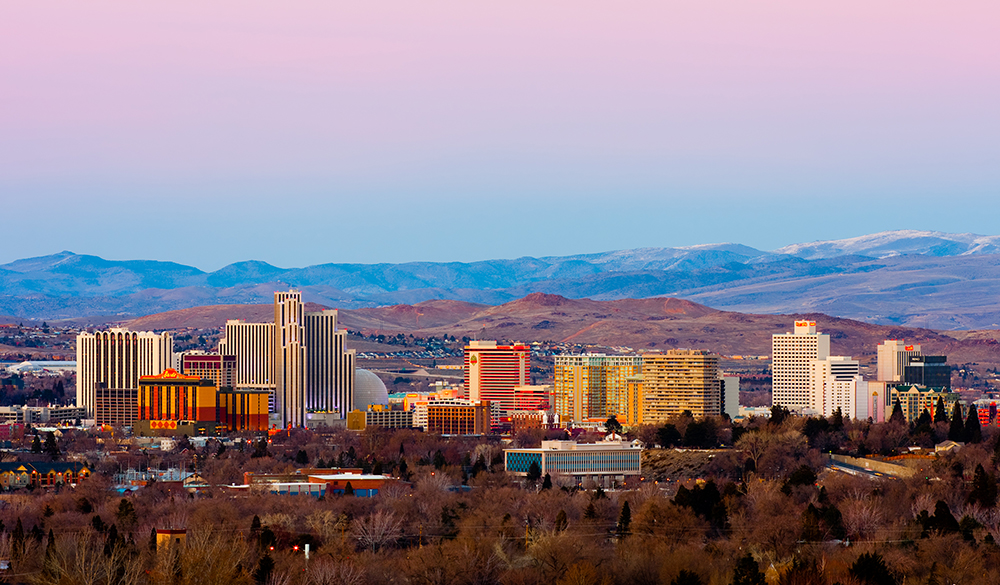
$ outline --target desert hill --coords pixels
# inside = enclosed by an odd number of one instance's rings
[[[941,332],[928,329],[877,325],[815,313],[780,315],[758,315],[716,310],[690,301],[674,298],[632,299],[605,301],[566,298],[556,295],[537,293],[495,307],[457,301],[428,301],[412,305],[340,310],[339,326],[368,334],[413,334],[419,337],[446,336],[525,341],[551,341],[660,350],[679,347],[708,349],[724,355],[769,355],[772,334],[791,330],[795,319],[816,320],[819,330],[831,336],[831,352],[867,361],[874,360],[876,345],[886,339],[902,339],[923,345],[925,353],[949,355],[949,362],[1000,365],[1000,330]],[[133,329],[221,328],[227,319],[238,318],[250,321],[271,321],[271,305],[230,305],[193,308],[147,316],[127,323]],[[309,310],[319,310],[322,306],[307,304]]]

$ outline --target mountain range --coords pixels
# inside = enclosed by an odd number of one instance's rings
[[[489,260],[474,262],[416,262],[396,264],[323,264],[299,268],[281,268],[259,261],[238,262],[211,272],[176,263],[144,260],[117,261],[67,252],[0,264],[0,315],[39,319],[116,316],[122,319],[196,306],[270,303],[274,290],[292,287],[302,289],[305,300],[329,306],[351,309],[444,300],[497,306],[538,292],[576,299],[610,300],[676,296],[718,309],[748,313],[790,314],[821,313],[877,324],[915,326],[941,330],[1000,328],[1000,236],[900,230],[841,240],[795,244],[771,252],[731,243],[672,248],[646,248],[570,256]]]

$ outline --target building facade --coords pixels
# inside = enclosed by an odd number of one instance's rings
[[[337,412],[343,419],[352,408],[354,397],[356,351],[346,349],[347,332],[337,328],[337,310],[325,310],[320,312],[308,312],[304,314],[305,354],[306,371],[305,382],[305,407],[306,411]]]
[[[240,320],[227,320],[224,335],[219,344],[219,354],[236,356],[235,388],[244,389],[261,389],[273,392],[275,388],[274,353],[275,323],[250,323]]]
[[[813,407],[813,397],[811,371],[811,361],[826,359],[830,353],[830,342],[829,335],[817,333],[815,321],[795,321],[793,332],[772,335],[772,399],[773,405],[783,406],[795,411]]]
[[[275,370],[275,408],[282,426],[305,426],[306,353],[304,322],[304,311],[300,291],[291,290],[274,292],[275,354],[274,358]]]
[[[907,344],[902,340],[886,340],[877,346],[877,381],[886,382],[903,382],[904,369],[910,358],[921,355],[921,346],[917,344]]]
[[[858,361],[846,356],[828,356],[824,359],[811,360],[809,365],[811,382],[810,403],[808,408],[823,416],[831,416],[838,407],[842,409],[843,416],[852,418],[857,409],[855,404],[856,384],[852,385],[853,390],[848,390],[849,382],[853,382],[860,378],[860,365]]]
[[[122,389],[139,389],[139,377],[156,374],[171,366],[173,362],[173,341],[170,333],[135,332],[122,328],[113,328],[107,331],[91,333],[80,333],[77,337],[77,390],[76,405],[85,408],[89,416],[95,416],[98,387]]]
[[[224,355],[201,352],[183,352],[180,356],[180,372],[185,375],[212,380],[218,388],[226,387],[231,388],[236,387],[237,369],[237,357],[233,355]]]
[[[466,396],[474,402],[488,401],[496,406],[502,419],[509,419],[509,412],[515,410],[515,386],[530,385],[530,346],[519,344],[503,346],[494,341],[485,341],[473,340],[464,349],[465,385]]]
[[[575,424],[602,423],[612,416],[616,416],[620,423],[630,425],[638,422],[628,407],[629,401],[628,381],[641,373],[643,359],[639,356],[610,356],[602,354],[555,356],[554,374],[555,412],[563,422]],[[526,407],[517,410],[531,410]]]
[[[641,458],[642,448],[641,444],[616,441],[603,441],[592,444],[582,444],[571,441],[542,441],[541,448],[504,449],[505,471],[516,476],[527,476],[533,464],[537,465],[541,475],[549,474],[555,480],[559,475],[568,478],[577,483],[589,478],[601,485],[609,486],[613,482],[626,482],[641,475]]]
[[[642,357],[642,370],[638,393],[642,396],[642,423],[659,424],[688,410],[695,417],[716,416],[721,414],[721,401],[722,381],[719,374],[718,356],[703,350],[672,349],[663,354],[647,354]]]
[[[942,400],[944,404],[946,413],[951,416],[954,406],[959,401],[959,395],[948,390],[910,385],[898,385],[889,390],[890,405],[887,410],[886,415],[887,420],[890,416],[897,400],[899,401],[903,414],[907,422],[915,422],[925,409],[933,417],[938,400]]]
[[[427,432],[444,435],[482,435],[489,434],[491,430],[491,415],[489,403],[475,403],[463,400],[454,400],[452,401],[433,401],[427,404],[427,428]]]

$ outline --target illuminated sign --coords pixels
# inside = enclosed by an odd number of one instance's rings
[[[178,425],[177,421],[169,420],[150,420],[150,430],[176,430]]]

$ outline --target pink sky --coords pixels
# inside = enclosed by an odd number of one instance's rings
[[[164,197],[227,209],[234,203],[267,201],[277,193],[298,205],[365,212],[361,198],[446,205],[501,195],[546,203],[621,201],[638,206],[697,197],[738,206],[748,199],[774,206],[772,215],[815,212],[788,201],[834,197],[857,203],[885,199],[888,210],[915,198],[968,197],[970,203],[997,199],[1000,74],[1000,5],[994,1],[816,2],[790,1],[574,2],[146,2],[97,0],[83,3],[9,2],[0,12],[0,196],[60,204],[82,196],[135,204],[134,213],[119,208],[116,221],[128,223]],[[472,257],[593,251],[642,245],[702,244],[703,225],[677,237],[568,240],[570,233],[543,235],[537,250],[482,246]],[[772,239],[748,232],[727,238],[767,248],[804,239],[792,231]],[[957,214],[950,225],[916,225],[922,218],[884,226],[984,232],[986,223],[961,226]],[[101,253],[113,243],[83,240],[62,246]],[[860,223],[843,233],[817,234],[816,238],[852,236],[881,227]],[[445,260],[452,243],[412,252]],[[406,259],[387,249],[354,260]],[[240,259],[247,254],[221,255],[201,263],[211,265]],[[525,223],[513,237],[535,236],[536,228]],[[282,251],[270,260],[301,265],[288,255]],[[384,218],[402,227],[412,214]],[[248,255],[267,259],[263,247]],[[150,248],[146,256],[169,256]]]

